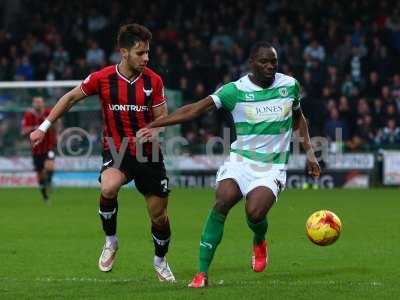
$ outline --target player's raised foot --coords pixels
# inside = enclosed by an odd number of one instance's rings
[[[204,288],[208,287],[208,279],[207,274],[203,272],[198,272],[192,280],[188,285],[189,288]]]
[[[113,242],[109,241],[106,241],[103,247],[101,254],[99,258],[98,265],[99,269],[103,272],[106,272],[111,271],[116,257],[116,253],[118,249],[118,243],[117,241]]]
[[[266,267],[268,263],[268,247],[266,242],[265,240],[259,244],[253,244],[252,266],[253,271],[256,272],[263,272]]]
[[[176,281],[174,276],[171,270],[165,257],[161,258],[159,257],[155,257],[154,260],[154,268],[156,272],[156,274],[160,282],[170,282],[172,283]]]

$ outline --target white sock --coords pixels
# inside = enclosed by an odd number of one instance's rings
[[[155,255],[154,258],[154,263],[155,265],[159,265],[164,261],[165,257],[160,257]]]
[[[106,236],[106,243],[116,244],[117,242],[117,236],[115,235],[111,235],[113,236]]]

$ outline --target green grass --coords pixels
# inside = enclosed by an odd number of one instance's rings
[[[173,239],[168,257],[178,281],[175,285],[158,283],[152,269],[153,249],[144,201],[137,192],[125,189],[121,192],[118,225],[120,249],[114,270],[106,275],[97,270],[97,261],[103,242],[103,237],[97,212],[98,191],[94,189],[58,189],[53,194],[53,202],[50,207],[43,204],[36,189],[0,189],[0,299],[230,299],[400,299],[400,229],[399,216],[400,206],[399,189],[353,190],[285,191],[269,215],[270,265],[264,273],[258,274],[252,272],[250,268],[251,233],[246,224],[242,202],[233,209],[226,223],[224,236],[210,271],[210,288],[206,290],[191,290],[185,287],[196,271],[199,239],[204,220],[213,200],[213,191],[197,189],[175,189],[171,195],[169,211],[173,234]],[[343,232],[336,244],[328,247],[318,247],[308,241],[304,232],[304,221],[313,211],[326,208],[334,211],[343,221]]]

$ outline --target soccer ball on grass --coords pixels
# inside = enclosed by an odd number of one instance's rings
[[[317,245],[321,246],[325,246],[333,244],[339,237],[342,229],[341,221],[337,215],[332,212],[328,210],[319,210],[321,211],[314,212],[308,219],[306,223],[306,233],[311,242]]]

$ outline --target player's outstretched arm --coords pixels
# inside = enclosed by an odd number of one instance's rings
[[[44,138],[46,132],[56,120],[60,117],[67,111],[75,104],[80,100],[81,100],[87,96],[81,91],[80,86],[77,86],[59,99],[44,122],[35,130],[30,134],[30,140],[33,147],[39,144]]]
[[[313,150],[309,134],[307,122],[302,112],[301,108],[293,111],[294,123],[294,129],[299,131],[300,140],[303,148],[306,153],[307,157],[307,169],[309,174],[315,178],[319,178],[321,170],[317,159]]]
[[[147,126],[149,128],[161,127],[166,126],[182,123],[196,118],[205,112],[212,109],[216,107],[212,98],[209,96],[197,102],[184,106],[167,116],[162,117],[154,121]]]
[[[138,131],[136,136],[138,139],[138,141],[143,143],[146,142],[152,141],[157,138],[159,133],[163,131],[164,131],[165,127],[161,127],[151,128],[145,127]],[[168,114],[168,108],[166,103],[163,103],[165,104],[153,108],[152,111],[154,120],[157,120],[167,116]]]

